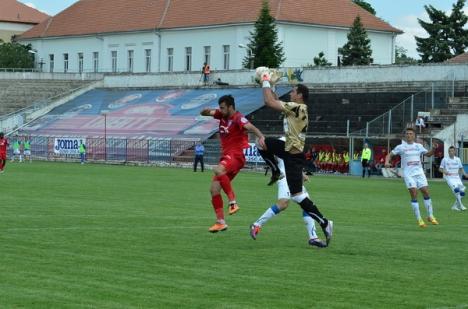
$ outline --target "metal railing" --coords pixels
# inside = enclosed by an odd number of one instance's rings
[[[39,110],[45,108],[59,99],[88,87],[92,83],[86,83],[86,84],[69,90],[65,92],[43,99],[39,99],[35,101],[30,105],[26,107],[20,109],[14,112],[0,116],[0,132],[5,132],[9,135],[20,129],[20,128],[34,119],[29,119],[28,116],[34,112]]]
[[[145,139],[107,138],[100,137],[98,138],[85,138],[87,160],[99,162],[116,163],[136,162],[143,163],[162,162],[169,163],[174,162],[177,157],[182,155],[188,149],[192,148],[200,140],[196,139],[175,139],[167,138]],[[65,137],[57,136],[30,136],[19,134],[10,137],[10,144],[16,140],[22,141],[27,138],[31,144],[31,154],[34,159],[57,161],[75,161],[79,160],[78,149],[72,154],[59,151],[55,147],[57,139],[62,139],[84,138],[81,136],[69,136]],[[9,152],[13,152],[10,148]]]
[[[430,86],[417,93],[412,95],[388,111],[372,120],[366,123],[366,127],[349,134],[352,136],[360,136],[364,137],[375,136],[383,136],[401,133],[407,126],[411,126],[414,122],[419,112],[430,112],[436,109],[446,108],[449,102],[449,98],[454,96],[455,92],[455,81],[453,73],[441,81],[432,82]]]

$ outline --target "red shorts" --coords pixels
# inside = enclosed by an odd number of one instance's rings
[[[7,160],[7,154],[5,153],[0,153],[0,160]]]
[[[227,176],[228,176],[231,181],[244,166],[246,161],[243,153],[241,154],[226,154],[221,156],[219,163],[225,167]]]

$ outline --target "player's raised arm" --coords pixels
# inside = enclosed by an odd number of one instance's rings
[[[278,79],[278,76],[272,76],[272,74],[278,74],[276,73],[272,73],[269,68],[265,67],[260,67],[256,69],[256,78],[261,84],[263,89],[264,101],[265,105],[271,108],[283,112],[284,108],[280,101],[279,101],[271,88]]]
[[[200,115],[205,116],[214,116],[216,110],[214,109],[207,108],[203,109],[200,113]]]
[[[428,152],[424,154],[424,156],[429,157],[433,156],[435,152],[435,151],[438,147],[438,145],[439,144],[435,143],[432,145],[432,149],[428,151]]]

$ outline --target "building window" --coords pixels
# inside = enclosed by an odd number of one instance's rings
[[[211,46],[204,46],[204,63],[210,64],[211,56]]]
[[[167,49],[168,59],[168,72],[172,72],[173,70],[173,62],[174,50],[173,48],[169,48]]]
[[[128,72],[133,72],[134,64],[134,50],[128,50]]]
[[[112,51],[111,54],[112,72],[115,73],[117,72],[117,51]]]
[[[67,73],[68,71],[69,64],[68,53],[64,53],[63,55],[64,65],[64,73]]]
[[[54,54],[49,54],[49,72],[52,72],[50,73],[54,72]]]
[[[93,52],[93,68],[95,73],[97,73],[99,70],[99,53],[97,52]]]
[[[84,60],[83,53],[78,53],[78,65],[79,73],[82,73],[83,71],[83,62]]]
[[[186,53],[185,58],[185,71],[191,71],[192,61],[192,48],[190,47],[186,47],[185,49]]]
[[[146,72],[151,72],[151,49],[145,49],[145,64]]]
[[[228,45],[223,45],[223,64],[223,69],[225,70],[229,70],[230,62],[230,46]]]

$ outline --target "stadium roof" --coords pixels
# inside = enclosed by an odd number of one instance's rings
[[[49,15],[48,15],[15,0],[0,0],[0,22],[26,23],[27,24],[38,24],[48,19]]]
[[[448,60],[445,62],[452,63],[468,63],[468,53],[463,53]]]
[[[157,29],[168,29],[249,23],[255,22],[261,9],[262,1],[258,0],[176,0],[80,0],[63,11],[29,30],[23,34],[22,38],[73,36],[116,32],[139,31]],[[295,23],[336,27],[351,27],[356,16],[360,16],[364,26],[367,30],[372,30],[401,33],[401,31],[363,9],[349,0],[269,0],[272,15],[277,21]]]

